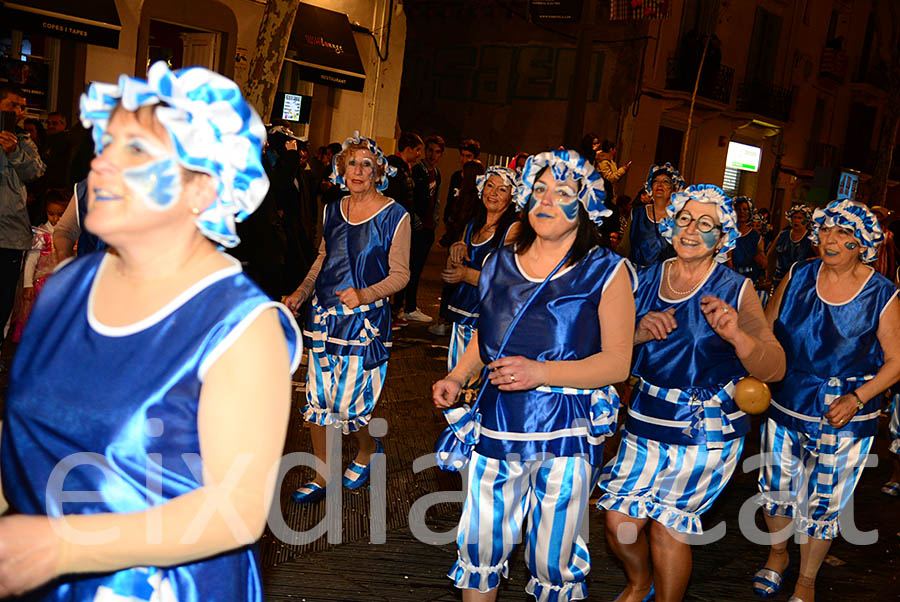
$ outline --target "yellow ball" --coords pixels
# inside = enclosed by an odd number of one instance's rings
[[[734,397],[736,403],[741,410],[748,414],[760,414],[768,409],[771,399],[771,393],[767,384],[752,376],[747,376],[740,380],[735,386]]]

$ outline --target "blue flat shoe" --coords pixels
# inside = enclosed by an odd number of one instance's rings
[[[643,598],[641,602],[652,602],[655,598],[655,585],[652,583],[650,589],[647,595]],[[622,591],[617,598],[624,594],[624,590]]]
[[[321,486],[314,482],[310,482],[302,486],[292,493],[291,498],[293,501],[299,504],[312,503],[320,500],[325,496],[326,488]]]
[[[342,478],[342,484],[346,489],[353,490],[357,489],[367,482],[370,472],[370,464],[363,465],[353,460],[345,471]],[[376,449],[374,453],[384,453],[383,445],[379,439],[375,439],[376,443]]]
[[[780,573],[772,569],[762,568],[756,572],[753,578],[753,590],[756,595],[765,598],[771,598],[778,594],[782,587],[784,575],[790,567],[790,561],[784,570]]]

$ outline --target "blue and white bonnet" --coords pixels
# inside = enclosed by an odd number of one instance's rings
[[[333,157],[332,172],[330,178],[331,182],[339,186],[343,190],[349,190],[346,185],[345,178],[339,174],[338,167],[339,159],[350,145],[365,145],[375,158],[377,164],[383,166],[384,170],[382,177],[376,183],[376,190],[381,191],[386,189],[388,185],[388,178],[393,176],[397,173],[397,169],[388,163],[383,152],[374,140],[360,135],[356,130],[353,135],[345,140],[342,145],[342,151]]]
[[[648,195],[652,195],[652,182],[655,176],[662,174],[668,175],[672,181],[673,187],[673,192],[678,192],[682,190],[686,187],[686,182],[676,168],[669,162],[661,165],[653,164],[649,170],[645,186],[645,190]]]
[[[811,208],[804,204],[794,203],[785,213],[785,218],[789,223],[792,219],[793,215],[798,213],[804,216],[804,223],[808,223],[812,218],[812,212]]]
[[[716,205],[717,215],[722,228],[722,233],[727,236],[715,259],[721,263],[727,261],[727,254],[735,245],[740,233],[737,227],[737,218],[732,199],[720,188],[714,185],[704,184],[696,184],[688,187],[682,191],[674,193],[666,210],[666,216],[659,224],[660,233],[671,245],[672,241],[675,216],[682,210],[687,202],[691,200],[703,203],[712,203]]]
[[[532,196],[534,185],[538,175],[544,168],[549,167],[556,181],[563,181],[573,177],[580,185],[577,196],[592,222],[598,225],[603,224],[603,218],[612,214],[612,211],[605,206],[604,180],[594,167],[577,152],[570,150],[553,150],[530,156],[527,160],[523,169],[516,204],[520,212],[526,208]]]
[[[490,176],[495,175],[499,177],[504,183],[510,187],[512,198],[516,199],[519,182],[519,176],[517,170],[498,165],[489,167],[483,175],[477,176],[476,181],[476,187],[479,199],[483,193],[484,186]]]
[[[266,135],[265,127],[256,112],[244,99],[238,86],[226,77],[202,67],[192,67],[171,72],[165,62],[159,61],[150,66],[146,81],[124,75],[119,76],[118,84],[93,83],[80,100],[81,120],[85,127],[91,127],[96,153],[102,152],[102,136],[108,125],[112,111],[119,105],[132,113],[141,107],[161,104],[154,114],[171,136],[177,161],[184,169],[205,173],[216,180],[218,197],[194,219],[198,229],[208,238],[226,247],[234,247],[240,242],[234,224],[243,220],[260,205],[269,187],[269,182],[262,165],[261,154]]]
[[[819,228],[824,227],[834,227],[851,229],[855,238],[859,241],[864,250],[860,257],[861,261],[868,264],[876,259],[878,248],[885,238],[876,216],[871,211],[868,207],[847,199],[832,201],[826,208],[815,208],[812,219],[812,231],[809,236],[815,245],[819,245]]]

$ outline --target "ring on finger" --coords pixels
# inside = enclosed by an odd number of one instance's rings
[[[508,377],[510,378],[510,382],[517,382],[516,376],[513,374],[512,374]]]
[[[729,313],[729,309],[728,307],[724,307],[723,310],[723,314],[725,314]]]

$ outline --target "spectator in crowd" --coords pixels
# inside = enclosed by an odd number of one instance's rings
[[[72,150],[66,119],[60,112],[53,112],[48,115],[47,126],[47,134],[44,145],[39,145],[42,159],[46,166],[46,172],[42,180],[46,188],[67,188],[70,184],[70,165]]]
[[[69,199],[64,190],[58,189],[50,189],[43,196],[40,203],[45,209],[46,221],[35,229],[31,249],[26,252],[23,276],[22,296],[17,300],[10,326],[12,342],[19,342],[33,304],[49,276],[54,270],[57,264],[53,246],[53,236],[54,228],[66,209]]]
[[[412,230],[410,253],[410,275],[409,282],[401,295],[405,312],[401,317],[408,320],[431,322],[432,318],[417,308],[417,295],[420,275],[424,269],[429,252],[434,241],[434,235],[439,213],[439,192],[441,181],[441,174],[436,165],[445,150],[445,141],[439,136],[429,136],[424,143],[425,149],[424,158],[412,167],[411,173],[414,186],[413,193],[413,212],[418,218],[421,227]]]
[[[25,118],[26,99],[21,89],[9,84],[0,84],[0,111],[15,113],[17,123],[8,125],[0,133],[0,200],[0,329],[5,325],[12,309],[24,252],[31,248],[32,232],[26,205],[26,184],[40,177],[45,169],[35,145],[26,132],[18,126]],[[0,330],[1,345],[5,334]]]
[[[627,172],[631,165],[631,160],[622,167],[618,167],[615,161],[616,151],[616,146],[608,140],[604,140],[601,145],[599,150],[595,153],[595,166],[603,178],[606,183],[605,189],[608,199],[614,199],[616,192],[616,186],[618,182]]]
[[[447,199],[443,214],[444,221],[447,227],[445,236],[441,240],[441,246],[448,247],[458,240],[467,221],[458,221],[455,216],[463,178],[463,168],[468,162],[477,160],[479,156],[481,147],[479,141],[472,139],[466,139],[461,142],[459,147],[460,169],[452,174],[450,178]]]

